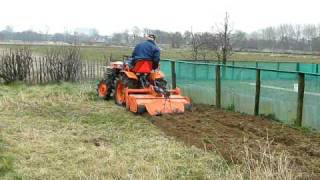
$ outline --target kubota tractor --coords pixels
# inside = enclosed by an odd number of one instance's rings
[[[151,115],[158,115],[172,113],[182,113],[186,110],[191,110],[192,106],[188,97],[182,96],[179,88],[168,90],[166,80],[164,79],[164,75],[160,70],[152,71],[152,61],[148,60],[139,60],[131,69],[128,63],[119,61],[110,63],[105,74],[104,79],[99,82],[97,90],[99,96],[107,100],[113,97],[116,104],[121,106],[125,106],[129,111],[139,114],[143,114],[146,110]]]

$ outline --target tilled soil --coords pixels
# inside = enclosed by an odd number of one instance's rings
[[[253,158],[258,158],[259,154],[268,148],[268,150],[277,153],[285,153],[289,158],[294,168],[300,176],[306,179],[320,179],[320,135],[316,133],[308,133],[287,126],[283,124],[260,117],[231,112],[223,110],[219,110],[211,106],[199,105],[193,108],[193,112],[187,112],[183,114],[173,115],[166,115],[158,117],[152,117],[154,124],[162,129],[168,136],[172,136],[184,142],[189,145],[193,145],[197,147],[202,148],[207,151],[215,151],[224,157],[228,162],[237,163],[243,163],[244,159],[244,150],[248,149]]]

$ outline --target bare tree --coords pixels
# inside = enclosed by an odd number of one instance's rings
[[[180,48],[180,47],[183,42],[183,38],[180,32],[176,32],[174,33],[170,33],[170,37],[169,37],[171,41],[171,48]]]
[[[133,40],[133,44],[136,44],[142,39],[141,34],[141,29],[140,31],[139,27],[135,26],[132,28]]]
[[[230,26],[229,19],[229,14],[226,12],[223,24],[222,23],[222,28],[221,26],[217,26],[217,28],[216,37],[218,42],[219,48],[217,52],[216,50],[216,53],[219,63],[222,58],[222,63],[225,64],[226,64],[228,58],[232,53],[231,38],[232,34],[232,30]]]
[[[191,42],[190,40],[192,51],[192,57],[194,60],[198,60],[199,54],[199,53],[203,47],[206,45],[207,41],[206,43],[204,36],[203,38],[203,33],[194,33],[191,28],[190,37]],[[203,57],[203,54],[202,55]]]
[[[317,29],[315,25],[311,24],[308,24],[304,26],[303,34],[307,41],[308,46],[308,50],[310,50],[311,52],[312,48],[312,39],[316,37],[317,35]]]

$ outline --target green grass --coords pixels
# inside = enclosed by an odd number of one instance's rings
[[[228,59],[238,61],[261,61],[284,62],[295,62],[316,63],[320,63],[320,57],[313,55],[298,55],[288,54],[266,53],[256,53],[240,52],[236,52]],[[129,47],[113,47],[91,46],[82,46],[81,50],[83,58],[89,60],[95,60],[104,61],[112,56],[112,60],[122,60],[123,55],[131,55],[133,49]],[[184,59],[191,60],[192,58],[192,52],[188,49],[162,49],[161,54],[161,59],[175,59],[186,60]],[[55,46],[49,45],[30,45],[31,49],[36,53],[41,54],[45,53],[48,48]],[[209,51],[207,54],[206,59],[212,60],[216,59],[215,53]],[[13,48],[17,47],[22,45],[0,45],[0,49]],[[200,55],[199,59],[203,59]]]
[[[21,177],[17,175],[17,174],[14,169],[14,159],[11,153],[8,152],[8,145],[3,139],[1,134],[0,137],[0,179],[7,179],[9,176],[11,180],[12,179],[17,179],[15,180],[21,179]],[[1,133],[1,129],[5,127],[1,127],[0,126],[0,131]],[[0,125],[1,126],[1,123]]]
[[[73,84],[63,83],[59,85],[37,86],[29,86],[18,84],[7,86],[0,85],[0,104],[1,108],[0,113],[1,124],[6,127],[2,131],[2,138],[8,145],[5,151],[15,160],[10,162],[9,170],[13,168],[15,173],[4,173],[4,179],[20,178],[25,179],[226,179],[238,177],[237,167],[228,165],[222,158],[214,153],[201,150],[194,147],[189,147],[167,136],[145,118],[128,112],[123,108],[97,98],[94,93],[95,85],[91,84]]]
[[[13,170],[13,161],[12,157],[11,157],[5,153],[5,144],[1,138],[0,136],[0,177],[4,176],[4,175]]]

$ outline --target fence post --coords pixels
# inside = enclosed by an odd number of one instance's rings
[[[277,70],[276,68],[277,72],[277,77],[278,79],[280,75],[279,70],[280,72],[280,62],[277,62]]]
[[[303,73],[299,73],[298,76],[298,94],[297,111],[297,116],[295,124],[296,125],[300,127],[302,125],[303,109],[304,97],[305,81],[305,74]]]
[[[31,71],[32,67],[30,66],[33,66],[33,58],[31,58],[29,64],[30,62],[28,69],[28,77],[29,75],[28,79],[28,83],[31,84],[32,82]]]
[[[319,64],[316,64],[316,72],[318,75],[319,71]]]
[[[261,81],[261,71],[260,69],[256,69],[256,87],[255,100],[254,115],[257,116],[259,115],[259,109],[260,101],[260,97]]]
[[[40,84],[44,83],[42,82],[43,80],[43,74],[42,73],[43,69],[42,65],[43,66],[42,62],[42,58],[39,58],[39,66],[40,70],[39,68],[40,78]]]
[[[299,72],[300,70],[300,63],[297,63],[296,66],[296,71]]]
[[[39,73],[38,66],[39,58],[37,58],[36,61],[36,84],[39,84]]]
[[[175,69],[176,62],[172,60],[171,61],[171,66],[172,80],[172,89],[176,89],[176,67]]]
[[[193,64],[193,79],[196,80],[196,74],[197,76],[196,67],[198,65],[194,64]]]
[[[232,67],[233,65],[232,70],[232,79],[234,79],[234,73],[235,69],[234,71],[235,67],[234,69],[235,63],[234,59],[232,62]]]
[[[97,79],[100,80],[100,63],[101,62],[97,61]]]
[[[96,77],[96,61],[94,59],[93,64],[93,78],[95,81]]]
[[[32,84],[34,84],[35,80],[35,76],[34,71],[35,73],[34,69],[35,69],[36,58],[32,59],[32,67],[31,65],[32,69]]]
[[[87,80],[87,76],[88,78],[87,73],[87,62],[85,59],[84,64],[84,80]]]
[[[221,76],[220,69],[220,65],[216,65],[216,106],[217,108],[221,108]]]

